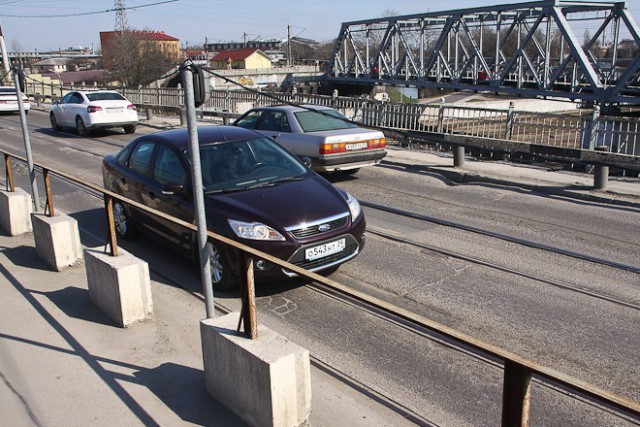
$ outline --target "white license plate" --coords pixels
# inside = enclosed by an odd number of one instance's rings
[[[346,146],[346,150],[351,151],[364,149],[368,148],[368,143],[366,142],[362,142],[364,143],[359,143],[347,144]]]
[[[108,108],[106,109],[107,113],[120,113],[124,110],[121,108]]]
[[[305,256],[306,260],[314,260],[340,252],[344,250],[346,245],[346,239],[343,239],[313,247],[305,250]]]

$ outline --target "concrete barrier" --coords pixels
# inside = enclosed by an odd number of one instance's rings
[[[260,326],[258,339],[254,340],[241,336],[236,332],[239,316],[237,312],[217,318],[201,320],[201,333],[206,385],[208,393],[252,426],[277,426],[288,427],[299,426],[307,422],[311,411],[311,389],[309,352],[264,326]]]
[[[36,251],[39,257],[47,264],[52,267],[57,271],[61,271],[65,267],[73,265],[82,259],[82,249],[80,241],[78,225],[77,221],[69,216],[59,212],[55,216],[51,217],[40,213],[34,213],[31,215]]]
[[[151,297],[151,280],[149,276],[149,264],[118,247],[119,256],[114,256],[104,253],[103,247],[84,249],[84,262],[87,275],[87,285],[89,289],[89,298],[94,305],[120,326],[124,328],[134,323],[142,321],[150,317],[153,312],[153,301]]]
[[[33,208],[31,196],[21,188],[16,188],[14,192],[6,191],[0,191],[0,227],[11,236],[15,236],[27,233],[32,231],[31,215]]]

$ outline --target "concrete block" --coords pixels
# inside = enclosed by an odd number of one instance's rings
[[[82,259],[82,249],[80,241],[78,225],[77,221],[69,216],[59,212],[54,217],[49,217],[44,214],[34,213],[31,215],[36,251],[39,257],[46,263],[52,267],[57,271],[61,271],[65,267],[73,265]]]
[[[266,327],[260,325],[258,338],[254,340],[238,335],[236,330],[240,313],[231,313],[221,317],[201,321],[201,333],[206,385],[209,394],[252,426],[299,426],[307,422],[311,411],[311,388],[309,352]]]
[[[33,208],[32,198],[30,194],[20,188],[16,188],[14,192],[6,191],[0,191],[0,227],[11,236],[15,236],[27,233],[32,231],[31,215]]]
[[[152,315],[153,307],[148,263],[119,248],[119,255],[115,257],[105,253],[102,248],[85,249],[85,264],[90,301],[120,326],[125,327],[148,318]]]

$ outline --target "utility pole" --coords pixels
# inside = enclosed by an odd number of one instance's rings
[[[287,27],[288,32],[287,43],[287,66],[291,68],[292,63],[292,59],[291,57],[292,53],[291,40],[291,27],[289,24]]]
[[[2,55],[2,58],[4,74],[8,76],[10,72],[10,61],[3,35],[1,25],[0,26],[0,51]]]
[[[246,50],[247,47],[247,34],[245,31],[243,34],[243,45]]]

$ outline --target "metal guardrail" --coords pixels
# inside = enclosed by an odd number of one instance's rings
[[[450,339],[459,345],[469,347],[478,352],[501,361],[504,367],[502,402],[502,426],[528,426],[532,393],[532,377],[537,377],[569,389],[573,393],[592,399],[604,407],[616,410],[625,415],[640,418],[640,403],[592,385],[493,345],[484,342],[400,307],[348,287],[342,284],[225,237],[208,231],[209,238],[233,247],[245,254],[242,301],[243,305],[241,318],[244,322],[244,332],[251,337],[257,336],[257,320],[255,314],[255,297],[253,279],[253,258],[261,258],[282,267],[310,280],[317,282],[375,308]],[[176,218],[114,193],[104,188],[41,164],[33,164],[44,173],[46,197],[45,213],[51,216],[55,216],[49,176],[53,174],[70,182],[103,194],[109,230],[109,237],[105,247],[110,246],[110,255],[117,256],[117,242],[111,202],[115,199],[129,204],[196,232],[196,227],[192,224]],[[25,163],[26,159],[0,149],[5,159],[7,191],[15,191],[10,159]]]
[[[391,103],[360,97],[344,97],[297,93],[267,92],[240,90],[210,90],[206,101],[198,111],[215,111],[220,113],[241,114],[254,107],[270,105],[287,102],[329,106],[341,111],[346,117],[365,126],[385,128],[401,132],[409,132],[412,138],[432,139],[436,135],[459,135],[468,138],[458,144],[470,147],[497,149],[496,143],[488,144],[486,140],[504,141],[503,150],[531,153],[530,145],[556,149],[559,158],[566,154],[560,150],[599,151],[598,161],[606,161],[601,148],[606,146],[605,153],[617,155],[611,158],[612,165],[640,170],[640,119],[626,119],[601,116],[597,107],[586,115],[529,112],[516,110],[513,106],[507,109],[478,108],[440,103],[433,104]],[[125,88],[116,88],[136,105],[178,110],[184,107],[184,93],[182,88]],[[58,85],[27,80],[25,92],[36,99],[56,99],[71,88],[64,88]],[[573,152],[568,160],[578,160],[587,157]],[[74,89],[92,89],[97,87],[80,85]],[[627,157],[620,163],[618,155]]]

